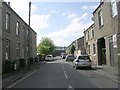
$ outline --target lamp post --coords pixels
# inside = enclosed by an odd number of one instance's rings
[[[30,71],[30,50],[31,52],[30,47],[30,22],[31,10],[31,2],[29,2],[29,21],[28,34],[28,68]]]

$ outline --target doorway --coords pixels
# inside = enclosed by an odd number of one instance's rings
[[[104,65],[102,64],[106,65],[106,53],[105,40],[104,38],[100,38],[100,40],[99,38],[97,42],[98,50],[98,65]]]

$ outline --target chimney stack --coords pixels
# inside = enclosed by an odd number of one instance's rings
[[[10,6],[10,2],[8,2],[8,6]]]

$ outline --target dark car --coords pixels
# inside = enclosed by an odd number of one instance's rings
[[[66,61],[73,61],[74,60],[74,56],[70,54],[68,54],[65,58]]]

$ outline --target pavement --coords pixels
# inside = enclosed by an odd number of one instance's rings
[[[111,66],[103,65],[101,66],[93,66],[93,68],[94,68],[98,71],[95,71],[99,74],[104,76],[117,82],[120,84],[120,80],[119,76],[120,72],[120,68],[117,67],[119,66]]]
[[[30,73],[39,68],[44,64],[47,62],[43,61],[39,61],[39,62],[32,65],[31,64],[31,69],[29,70],[26,68],[25,68],[18,72],[9,73],[3,76],[2,81],[2,88],[8,88],[6,87],[13,83],[20,79],[21,79]]]

